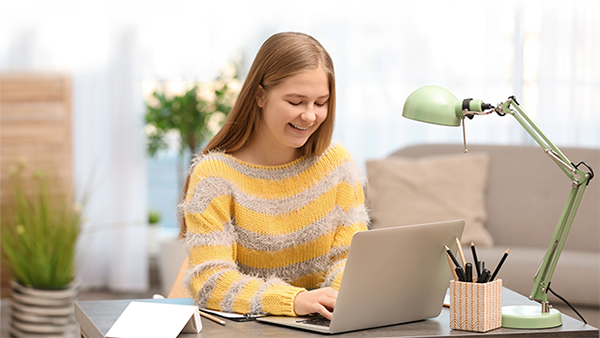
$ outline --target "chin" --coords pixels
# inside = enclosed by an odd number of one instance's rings
[[[303,148],[306,144],[308,140],[304,140],[303,142],[295,142],[291,143],[292,147],[298,149],[299,149]]]

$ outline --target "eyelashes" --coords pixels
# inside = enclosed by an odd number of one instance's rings
[[[302,101],[298,102],[289,101],[287,102],[294,106],[298,106],[302,104],[303,103]],[[323,103],[321,103],[315,102],[315,105],[319,106],[317,107],[322,107],[326,105],[329,102],[327,101]]]

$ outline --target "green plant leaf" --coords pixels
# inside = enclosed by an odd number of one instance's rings
[[[0,219],[2,254],[2,260],[12,278],[23,284],[40,288],[60,288],[69,284],[75,276],[75,269],[74,265],[76,244],[80,233],[81,219],[80,211],[75,207],[71,192],[66,190],[59,180],[48,175],[25,179],[22,168],[11,175],[11,195],[10,202],[2,211]]]

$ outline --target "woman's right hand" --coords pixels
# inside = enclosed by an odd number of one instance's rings
[[[294,311],[298,316],[302,316],[316,313],[320,314],[326,318],[331,320],[337,297],[338,291],[330,287],[318,289],[308,291],[304,291],[297,294],[294,300]]]

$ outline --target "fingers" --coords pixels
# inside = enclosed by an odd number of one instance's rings
[[[316,310],[315,312],[330,320],[332,319],[332,313],[335,307],[336,302],[337,298],[337,291],[332,289],[336,293],[330,293],[332,292],[325,293],[317,299]]]
[[[321,307],[315,312],[321,315],[325,318],[329,320],[330,320],[332,319],[332,315],[333,313],[323,307]]]
[[[294,307],[297,315],[306,315],[312,313],[317,313],[322,315],[328,319],[332,319],[332,312],[335,307],[338,292],[332,288],[325,288],[304,292],[297,295],[294,301]]]

